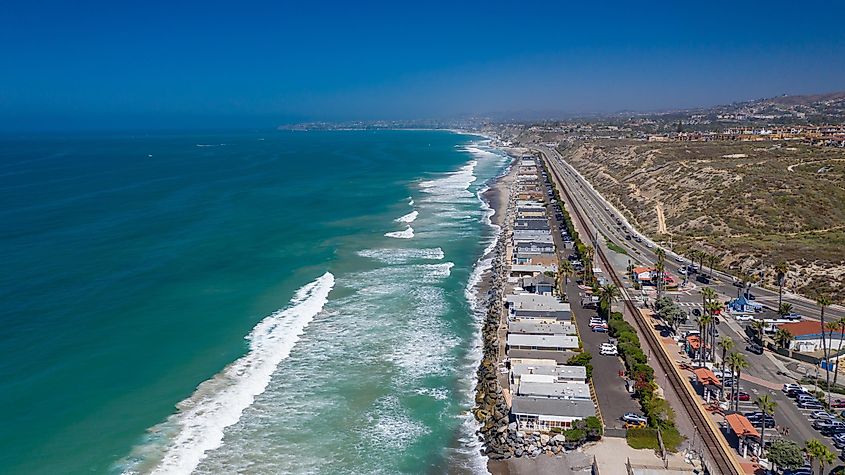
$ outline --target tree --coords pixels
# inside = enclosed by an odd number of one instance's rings
[[[718,318],[717,314],[722,309],[722,305],[718,301],[715,300],[708,302],[705,308],[711,316],[712,320],[711,324],[710,339],[711,342],[715,341],[716,333],[716,323]],[[712,354],[713,361],[715,362],[715,354]]]
[[[763,418],[765,422],[766,416],[773,416],[775,408],[777,404],[770,395],[765,394],[758,397],[755,403],[763,415]],[[762,447],[765,447],[765,431],[766,425],[764,421],[761,430],[761,434],[760,438]],[[731,397],[734,397],[733,393]]]
[[[778,310],[778,314],[782,317],[788,315],[792,312],[793,308],[792,304],[788,303],[781,303],[779,306]]]
[[[726,357],[728,353],[733,349],[735,345],[733,340],[727,336],[723,336],[720,340],[718,345],[722,352],[721,359],[722,372],[724,377],[725,366],[726,364]]]
[[[782,291],[785,281],[785,276],[789,269],[787,263],[784,261],[780,261],[775,267],[778,289],[779,289],[778,296],[778,308],[781,308],[782,304]]]
[[[814,460],[818,461],[820,473],[824,475],[824,470],[825,466],[833,462],[835,456],[826,445],[816,439],[811,439],[805,442],[805,451],[810,461],[811,467]]]
[[[768,449],[767,458],[781,470],[785,469],[794,470],[804,465],[804,457],[800,447],[794,442],[787,439],[775,439],[770,444]]]
[[[664,282],[663,277],[665,270],[665,250],[659,247],[658,247],[655,252],[657,259],[655,264],[655,268],[657,272],[657,282],[656,286],[657,292],[657,296],[659,299],[662,295],[662,290]]]
[[[777,344],[780,348],[787,348],[792,340],[793,336],[787,329],[779,328],[776,332],[774,337]]]
[[[710,272],[709,274],[711,278],[712,278],[714,270],[714,266],[717,260],[719,259],[717,255],[713,254],[709,254],[711,255],[708,255],[708,259],[710,268]]]
[[[751,328],[757,333],[760,344],[762,345],[763,341],[763,334],[765,327],[765,323],[761,320],[753,320],[751,323]]]
[[[735,377],[733,378],[731,392],[732,394],[736,394],[741,374],[741,370],[748,367],[748,363],[744,355],[740,353],[735,352],[728,355],[728,363]],[[738,411],[738,405],[739,397],[731,399],[731,405],[736,407],[735,411]]]
[[[613,302],[621,296],[621,293],[618,287],[611,283],[601,286],[598,293],[599,299],[599,308],[604,310],[605,316],[609,316]]]
[[[835,323],[840,333],[840,337],[837,351],[836,355],[837,361],[837,371],[834,372],[833,386],[836,387],[839,371],[838,365],[839,363],[839,356],[842,350],[843,339],[845,339],[845,317],[841,317],[843,318],[838,319]]]
[[[708,337],[708,333],[710,333],[710,326],[713,321],[713,317],[707,313],[699,317],[701,345],[700,361],[702,366],[704,366],[705,360],[709,358],[707,351],[708,342],[712,345]]]
[[[573,264],[567,259],[563,259],[560,264],[559,271],[559,275],[565,279],[565,284],[568,285],[569,281],[569,277],[571,277],[575,272]]]
[[[822,295],[817,298],[816,302],[820,309],[820,326],[822,337],[822,345],[825,364],[826,382],[826,388],[828,388],[828,405],[829,407],[831,397],[829,389],[830,385],[829,355],[829,351],[826,338],[824,337],[826,329],[825,312],[825,308],[831,304],[830,298],[824,295]]]
[[[583,254],[582,256],[584,260],[585,274],[589,276],[589,283],[592,284],[593,280],[593,258],[595,254],[595,251],[593,247],[589,245],[585,245],[583,249]]]

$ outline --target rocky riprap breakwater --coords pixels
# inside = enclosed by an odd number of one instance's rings
[[[503,295],[507,272],[507,266],[504,260],[506,243],[510,233],[503,232],[500,236],[494,251],[491,270],[491,283],[487,311],[482,329],[483,356],[477,372],[477,380],[474,415],[481,426],[477,433],[484,445],[483,453],[494,460],[528,456],[532,457],[544,454],[551,455],[565,452],[565,439],[563,435],[550,435],[518,431],[516,422],[509,422],[509,410],[499,383],[497,367],[499,347],[499,330],[500,320],[503,313]]]

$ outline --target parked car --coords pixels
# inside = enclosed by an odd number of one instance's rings
[[[630,423],[647,423],[647,418],[639,414],[631,412],[626,412],[622,417],[622,421]]]
[[[802,393],[806,392],[805,388],[796,383],[784,383],[782,387],[783,392],[788,394],[791,392],[798,393]]]
[[[758,344],[754,343],[752,343],[746,346],[746,350],[755,354],[762,355],[764,352],[763,347]]]
[[[819,411],[814,411],[809,414],[809,416],[813,419],[836,419],[835,415],[823,410]]]
[[[831,409],[832,408],[845,408],[845,399],[841,399],[837,398],[838,399],[833,399],[830,404]]]
[[[600,332],[605,333],[607,332],[607,328],[603,326],[594,326],[590,329],[594,332]]]
[[[833,435],[832,440],[835,446],[840,449],[845,448],[845,433],[840,433],[840,434]]]
[[[762,426],[764,419],[762,413],[757,412],[755,413],[749,413],[752,415],[746,415],[746,418],[755,426]],[[765,428],[772,428],[776,426],[776,422],[773,416],[767,415],[765,418]]]
[[[832,436],[841,434],[845,434],[845,422],[839,421],[834,421],[833,424],[828,427],[821,430],[823,435]]]
[[[801,408],[808,409],[814,409],[819,410],[823,408],[823,405],[819,401],[815,400],[804,399],[798,401],[797,405]]]
[[[750,395],[747,393],[742,391],[738,391],[736,396],[731,395],[728,399],[735,400],[738,398],[739,401],[750,401]]]

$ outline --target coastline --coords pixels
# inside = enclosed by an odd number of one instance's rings
[[[480,320],[481,333],[479,337],[482,353],[477,364],[472,413],[476,446],[484,458],[487,471],[494,473],[506,473],[496,466],[505,466],[487,457],[493,452],[490,447],[493,434],[499,426],[508,424],[508,407],[504,400],[498,378],[497,370],[499,363],[499,331],[504,281],[504,256],[507,233],[506,227],[508,211],[512,196],[511,189],[515,180],[517,168],[513,164],[517,159],[513,150],[501,149],[512,159],[506,172],[499,176],[481,196],[482,201],[494,212],[490,217],[490,225],[498,228],[497,235],[485,254],[479,258],[479,263],[486,261],[491,262],[482,273],[474,289],[474,297],[477,304],[475,311]]]

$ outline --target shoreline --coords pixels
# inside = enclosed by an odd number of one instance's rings
[[[476,369],[476,378],[473,393],[473,403],[472,413],[475,430],[473,436],[478,443],[477,448],[480,452],[489,473],[507,473],[495,468],[496,462],[487,456],[495,451],[491,449],[493,436],[499,426],[508,424],[509,411],[498,382],[499,348],[498,334],[502,307],[502,297],[504,289],[504,255],[507,232],[505,227],[508,215],[508,210],[512,197],[511,189],[516,177],[517,167],[513,166],[517,159],[513,150],[499,148],[512,160],[506,172],[499,176],[480,197],[494,213],[490,217],[490,225],[498,228],[498,232],[488,251],[479,258],[479,262],[490,260],[490,266],[483,271],[475,288],[474,297],[478,303],[477,312],[482,315],[480,341],[482,353]]]

